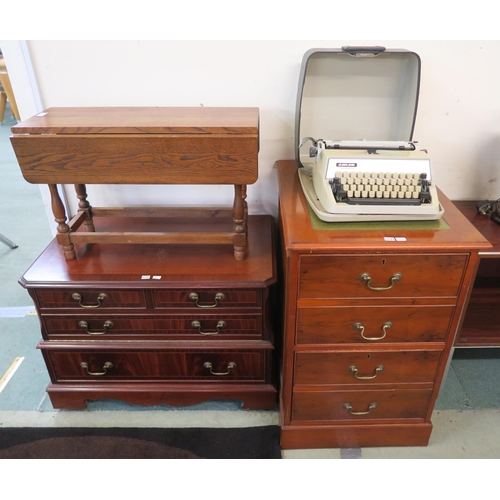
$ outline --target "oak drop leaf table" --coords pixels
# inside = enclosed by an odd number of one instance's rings
[[[74,243],[233,244],[235,260],[244,260],[247,243],[247,217],[246,187],[258,178],[259,108],[177,107],[53,107],[12,127],[11,141],[24,177],[30,183],[47,184],[50,188],[52,209],[57,225],[57,241],[62,247],[67,260],[76,258]],[[93,208],[87,199],[86,184],[234,184],[234,203],[232,208],[199,208],[194,205],[188,208],[168,207],[137,208],[129,207]],[[143,232],[95,232],[94,217],[104,216],[147,217],[183,217],[187,215],[202,217],[233,218],[228,221],[230,230],[218,232],[187,231]],[[79,208],[78,212],[69,222],[66,210],[58,192],[58,184],[74,184]]]

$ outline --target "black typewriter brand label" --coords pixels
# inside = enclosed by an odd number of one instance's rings
[[[352,168],[357,167],[357,163],[339,162],[335,165],[337,165],[337,167],[343,167],[341,168],[348,167]]]

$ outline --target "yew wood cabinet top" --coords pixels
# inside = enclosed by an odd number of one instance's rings
[[[408,222],[404,229],[391,229],[390,224],[377,226],[372,223],[367,224],[359,223],[359,230],[351,226],[344,230],[341,223],[330,224],[331,230],[317,230],[312,225],[307,203],[302,193],[300,182],[297,172],[297,163],[293,160],[277,161],[277,169],[280,173],[279,177],[280,189],[280,211],[286,215],[283,219],[283,228],[288,247],[298,251],[320,252],[324,251],[333,252],[344,251],[351,252],[371,250],[393,252],[420,252],[426,251],[443,252],[462,250],[468,252],[472,249],[482,252],[491,250],[491,244],[469,222],[466,218],[440,190],[439,199],[445,210],[443,219],[446,224],[441,230],[427,229],[425,223],[418,229],[415,222]],[[429,280],[435,279],[430,275]]]
[[[257,180],[257,155],[259,147],[259,108],[195,107],[53,107],[13,127],[11,141],[25,179],[30,183],[59,184],[251,184]]]

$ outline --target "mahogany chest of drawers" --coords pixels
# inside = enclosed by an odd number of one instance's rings
[[[54,408],[85,408],[88,401],[106,398],[142,405],[190,405],[214,399],[243,401],[243,408],[276,409],[277,387],[274,372],[274,344],[271,312],[276,274],[273,222],[272,216],[249,216],[248,259],[236,261],[230,251],[224,251],[220,245],[155,245],[91,244],[75,246],[78,258],[68,261],[56,240],[51,243],[20,280],[35,302],[41,325],[42,339],[39,343],[51,380],[47,390]],[[206,230],[218,231],[218,221],[180,219],[177,224],[184,226],[202,224]],[[161,230],[162,219],[146,222]],[[99,218],[100,229],[106,230],[106,218]],[[113,226],[128,222],[113,218]]]
[[[459,328],[478,263],[478,252],[488,248],[489,244],[467,221],[445,196],[439,194],[445,208],[444,222],[397,224],[315,224],[301,190],[295,161],[279,161],[277,165],[280,194],[280,231],[284,305],[284,328],[280,403],[283,449],[385,446],[423,446],[428,444],[432,429],[431,414],[449,361],[455,335]]]

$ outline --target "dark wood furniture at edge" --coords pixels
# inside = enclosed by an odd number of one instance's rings
[[[443,194],[438,193],[445,210],[444,219],[450,228],[412,230],[356,229],[314,230],[300,185],[296,161],[279,161],[276,165],[278,175],[284,306],[284,332],[280,396],[281,442],[283,449],[388,446],[426,446],[432,431],[431,416],[469,296],[479,261],[478,252],[488,251],[491,246]]]
[[[75,259],[74,243],[233,244],[235,260],[244,260],[247,241],[247,212],[246,187],[258,178],[259,108],[191,108],[91,107],[86,108],[51,108],[13,127],[11,141],[24,177],[29,183],[48,184],[51,195],[52,209],[57,225],[57,238],[67,259]],[[156,207],[92,207],[87,198],[86,184],[234,184],[234,201],[232,209],[218,206],[208,208]],[[108,232],[95,232],[95,217],[178,217],[187,214],[206,218],[217,217],[226,218],[226,223],[217,233],[200,230],[196,233],[180,231],[149,232],[110,228]],[[58,184],[74,184],[79,208],[77,213],[69,222],[65,207],[58,192]],[[189,200],[191,207],[196,207],[196,200]],[[83,224],[84,232],[76,232]]]
[[[461,330],[455,341],[455,347],[500,347],[500,226],[490,220],[489,215],[477,214],[476,201],[453,201],[455,205],[474,226],[492,245],[492,249],[479,252],[480,262],[474,285]]]
[[[42,339],[39,343],[51,380],[47,390],[54,408],[85,408],[88,401],[109,398],[139,405],[160,405],[187,406],[214,399],[243,401],[243,409],[275,409],[277,402],[277,383],[275,370],[272,320],[273,298],[272,290],[276,277],[273,220],[271,216],[250,215],[248,226],[248,257],[242,261],[235,260],[231,252],[225,252],[217,245],[120,245],[96,243],[75,246],[76,259],[66,260],[63,251],[55,239],[19,280],[35,302],[41,325]],[[159,232],[169,226],[217,232],[223,223],[220,219],[194,219],[133,219],[140,227],[153,223]],[[128,229],[131,221],[124,218],[101,218],[96,220],[97,230],[103,231]]]

